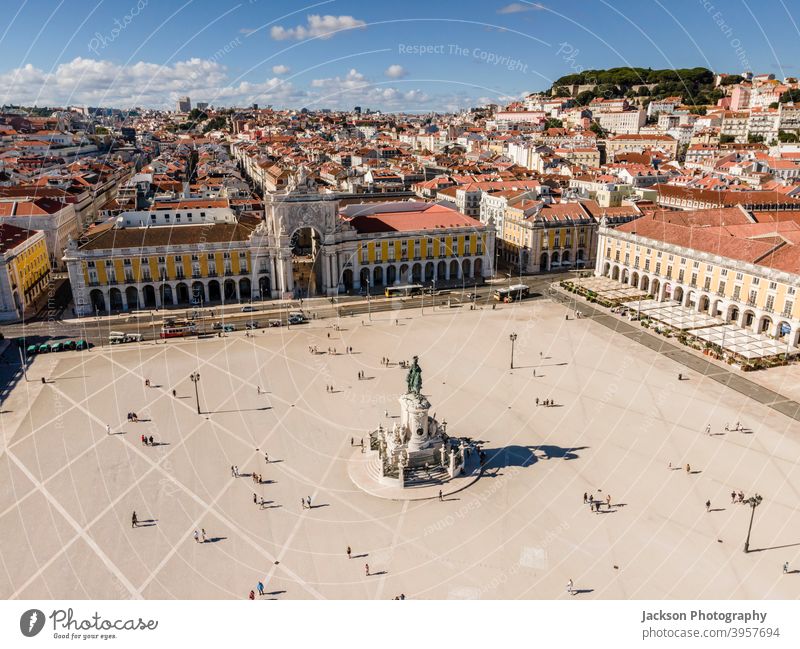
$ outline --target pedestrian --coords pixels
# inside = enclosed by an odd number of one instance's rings
[[[588,499],[588,495],[585,491],[583,495],[583,500],[584,504],[586,504]]]
[[[539,399],[540,398],[536,397],[535,402],[535,403],[538,408],[539,403]]]
[[[307,498],[308,508],[311,509],[312,507],[312,500],[310,496],[308,497]]]
[[[258,504],[258,499],[256,494],[254,492],[253,495],[253,502],[254,504]]]
[[[443,496],[441,488],[438,493],[438,498],[441,503],[443,500]]]
[[[146,388],[147,387],[149,388],[151,386],[150,381],[151,380],[147,379],[145,381]]]
[[[176,391],[174,388],[172,391],[172,396],[175,397],[176,397]]]
[[[202,543],[206,543],[207,539],[205,530],[203,529],[205,528],[201,528],[201,535]]]
[[[196,529],[193,534],[195,542],[198,543],[199,543],[199,533]]]
[[[690,465],[687,462],[686,467],[686,472],[688,475],[691,471]]]
[[[265,452],[264,455],[265,463],[269,464],[269,457],[267,452]]]
[[[570,579],[567,583],[566,590],[569,595],[573,595],[574,593],[574,586],[573,581],[574,580]]]
[[[787,560],[783,565],[783,573],[786,574],[789,572],[789,563]]]
[[[351,447],[355,446],[354,445],[354,437],[351,436]]]
[[[135,510],[134,510],[132,514],[131,523],[132,521],[132,528],[136,528],[138,525],[138,519]]]
[[[253,590],[252,589],[249,593],[249,598],[250,600],[254,600],[255,598],[255,594]]]
[[[683,377],[682,378],[682,373],[679,373],[678,376],[678,380],[681,381],[682,381]]]
[[[742,430],[742,429],[741,425],[739,421],[737,421],[735,430],[738,432]]]
[[[352,551],[350,546],[348,544],[346,551],[346,552],[348,559],[351,559],[352,557],[351,555]]]
[[[235,465],[234,468],[234,476],[238,478],[239,476],[239,474],[238,465]]]
[[[536,371],[534,367],[533,372],[533,377],[536,377]]]
[[[261,385],[257,385],[257,393],[259,396],[262,392],[260,386]]]
[[[111,433],[111,426],[107,424],[106,427],[107,434],[110,435]]]
[[[141,441],[142,445],[146,445],[147,443],[145,435],[141,435]]]
[[[260,597],[264,595],[264,586],[262,582],[260,580],[257,585],[257,589]]]
[[[149,438],[149,445],[152,446],[154,445],[154,439],[152,435]]]
[[[370,575],[370,570],[369,565],[367,562],[365,565],[365,573],[368,578]]]
[[[727,432],[729,432],[729,426],[727,422],[726,423],[724,429]]]
[[[304,510],[306,507],[305,499],[301,497],[301,506]]]
[[[606,500],[608,509],[611,509],[611,498],[610,494],[608,494]]]
[[[233,464],[230,468],[231,472],[231,476],[234,477],[235,477],[234,467]]]
[[[711,433],[711,427],[709,423],[706,427],[705,431],[707,435],[710,435]]]
[[[707,512],[710,510],[711,503],[710,500],[707,500],[705,504]]]
[[[731,502],[732,504],[735,503],[736,498],[736,494],[735,491],[732,491],[731,494]]]

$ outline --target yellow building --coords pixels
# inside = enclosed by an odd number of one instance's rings
[[[673,301],[701,313],[706,313],[755,332],[772,336],[796,347],[800,344],[800,302],[797,295],[800,279],[800,212],[766,212],[750,211],[737,207],[705,210],[659,212],[613,229],[601,225],[598,238],[598,252],[595,273],[615,279],[645,291],[660,301]]]
[[[44,232],[29,230],[3,223],[0,227],[0,320],[18,320],[39,305],[39,300],[46,291],[49,281],[50,264]]]

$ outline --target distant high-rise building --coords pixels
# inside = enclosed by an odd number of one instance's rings
[[[184,97],[180,97],[177,101],[177,112],[185,113],[191,111],[191,103],[189,95]]]
[[[354,113],[360,115],[362,111],[361,107],[359,106],[355,106],[354,109]]]
[[[199,110],[203,111],[207,109],[209,105],[208,102],[197,102],[195,107]]]

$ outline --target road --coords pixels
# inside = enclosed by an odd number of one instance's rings
[[[64,320],[53,317],[52,311],[48,317],[40,316],[28,322],[2,327],[6,338],[25,337],[31,343],[40,343],[50,339],[84,339],[95,345],[107,344],[110,331],[141,334],[144,340],[156,339],[165,317],[186,318],[188,314],[197,314],[192,318],[197,322],[200,335],[217,333],[213,327],[215,323],[232,324],[240,331],[247,323],[256,322],[258,328],[266,328],[270,320],[280,320],[284,327],[290,311],[302,310],[308,317],[316,319],[376,314],[411,308],[446,307],[456,308],[470,304],[486,304],[491,303],[493,290],[508,283],[495,282],[483,286],[452,289],[447,294],[418,296],[406,298],[387,298],[382,295],[372,296],[368,300],[363,296],[339,296],[335,298],[318,298],[286,301],[280,300],[252,303],[253,312],[241,312],[242,305],[238,304],[220,307],[162,309],[157,311],[143,311],[134,316],[127,314]],[[546,295],[548,284],[568,277],[571,273],[552,273],[545,275],[522,277],[521,282],[530,287],[532,299]],[[512,278],[513,283],[520,283],[520,278]],[[474,292],[474,299],[467,297]]]

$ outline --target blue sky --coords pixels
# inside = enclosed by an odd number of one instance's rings
[[[658,0],[509,2],[486,0],[448,0],[395,2],[228,0],[3,0],[4,23],[0,23],[0,103],[18,103],[172,107],[180,94],[216,105],[271,104],[277,107],[363,107],[400,111],[452,110],[489,101],[502,102],[549,86],[553,78],[584,69],[627,65],[658,68],[705,66],[720,71],[774,72],[779,77],[800,74],[800,2],[796,0]]]

